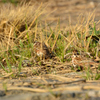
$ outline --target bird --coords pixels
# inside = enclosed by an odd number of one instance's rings
[[[72,56],[71,55],[72,61],[72,63],[74,67],[81,66],[79,67],[91,66],[92,65],[93,66],[98,64],[90,58],[88,58],[82,55],[80,55],[75,52],[74,52]]]
[[[33,46],[33,50],[35,55],[42,58],[43,59],[51,58],[52,57],[48,46],[44,43],[46,42],[43,42],[35,41]]]

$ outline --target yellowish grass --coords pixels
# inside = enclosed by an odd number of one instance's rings
[[[28,4],[22,3],[24,4],[21,4],[17,6],[16,7],[11,4],[6,4],[1,6],[0,9],[0,41],[1,39],[0,43],[0,47],[1,51],[8,51],[8,49],[11,49],[18,44],[19,44],[20,39],[21,40],[24,41],[25,38],[27,38],[27,31],[30,38],[34,33],[34,28],[36,24],[35,22],[40,15],[43,14],[43,7],[42,3],[39,7],[35,8],[37,7],[34,5],[31,6],[29,2]]]
[[[40,4],[40,6],[36,8],[36,6],[35,5],[25,4],[24,3],[14,7],[13,5],[9,4],[3,5],[0,9],[0,46],[1,58],[4,62],[5,60],[5,55],[3,55],[5,52],[6,51],[8,52],[5,54],[9,55],[7,59],[8,59],[9,62],[9,59],[13,58],[15,62],[12,64],[17,63],[18,63],[20,58],[22,57],[23,58],[22,60],[26,58],[31,58],[35,55],[31,55],[30,52],[33,52],[33,48],[29,47],[35,40],[42,42],[45,42],[46,45],[51,48],[50,50],[54,52],[57,58],[56,60],[59,62],[66,62],[66,63],[63,64],[59,67],[64,66],[72,66],[71,58],[71,54],[72,56],[74,50],[76,50],[80,53],[79,54],[83,52],[83,54],[87,52],[90,54],[93,52],[90,50],[90,46],[92,39],[93,34],[94,36],[94,29],[93,31],[94,25],[94,12],[89,14],[87,18],[83,17],[83,15],[81,14],[79,15],[78,20],[75,26],[73,28],[69,20],[69,27],[68,27],[65,29],[61,30],[60,27],[59,20],[55,28],[48,27],[48,25],[45,20],[42,22],[40,17],[42,16],[43,17],[45,13],[45,9],[44,5]],[[64,57],[67,55],[67,57],[68,58],[66,60]],[[95,58],[95,53],[94,51],[93,57]],[[12,51],[16,49],[17,46],[18,50],[14,51]],[[41,44],[40,50],[41,49],[43,48]],[[90,30],[90,25],[93,28],[91,29]],[[93,51],[97,48],[92,48],[93,50]],[[70,59],[69,61],[68,63],[67,60],[68,59]],[[28,44],[27,41],[31,43]],[[89,33],[92,31],[92,34]],[[87,36],[89,36],[88,40],[87,37]],[[20,46],[23,46],[22,49]],[[9,54],[9,49],[10,51],[10,53]],[[69,19],[70,21],[70,16]],[[11,53],[12,53],[12,55],[10,54]],[[68,56],[67,53],[69,54]]]

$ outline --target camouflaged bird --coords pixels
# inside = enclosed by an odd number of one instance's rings
[[[37,41],[35,41],[33,49],[35,55],[36,55],[40,57],[42,57],[42,59],[52,58],[50,57],[52,57],[49,49],[47,45],[43,42],[42,43]]]
[[[82,55],[80,55],[75,52],[73,52],[73,54],[71,58],[72,58],[72,63],[74,67],[79,66],[83,67],[86,66],[92,66],[90,65],[94,66],[99,64],[97,63],[90,58],[88,58]]]

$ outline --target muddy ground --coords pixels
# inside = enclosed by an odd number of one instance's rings
[[[52,100],[50,99],[57,100],[100,100],[100,80],[86,80],[86,74],[88,74],[84,71],[80,72],[74,72],[74,70],[71,70],[70,65],[68,68],[68,64],[66,64],[59,67],[57,72],[54,73],[55,68],[57,68],[57,65],[56,65],[52,68],[48,68],[51,66],[47,66],[45,69],[43,66],[39,69],[38,70],[39,73],[41,73],[43,69],[47,70],[45,72],[50,69],[53,74],[57,73],[56,74],[55,76],[51,75],[50,74],[46,75],[43,73],[38,76],[35,75],[35,72],[33,75],[33,71],[31,74],[31,70],[36,68],[27,66],[24,68],[23,69],[22,73],[17,73],[16,68],[14,69],[14,73],[7,74],[7,76],[5,73],[4,77],[0,78],[0,88],[1,86],[0,93],[0,100],[19,100],[17,99],[24,100]],[[86,18],[87,18],[89,13],[92,13],[95,9],[95,11],[93,15],[95,15],[95,20],[96,22],[100,20],[100,0],[36,0],[32,0],[33,3],[36,3],[36,5],[40,5],[41,2],[49,4],[48,5],[46,11],[49,12],[53,11],[46,19],[46,20],[48,24],[49,22],[51,27],[55,27],[60,17],[60,25],[62,29],[70,25],[72,25],[72,26],[76,25],[79,19],[78,20],[80,14]],[[13,74],[16,76],[18,76],[18,78],[13,78],[9,77]],[[97,28],[99,28],[100,26],[100,24],[97,24]],[[96,73],[96,68],[94,68],[93,69]],[[4,73],[3,72],[3,70],[0,70],[0,72]],[[6,89],[6,87],[10,87]],[[83,77],[84,75],[85,77],[85,78]]]

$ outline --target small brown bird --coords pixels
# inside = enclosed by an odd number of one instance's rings
[[[91,66],[92,65],[93,66],[98,64],[95,62],[90,58],[84,57],[86,56],[75,54],[75,52],[72,56],[72,63],[74,67],[79,66],[83,67],[86,66]]]
[[[42,59],[46,58],[44,59],[51,58],[51,54],[47,45],[43,42],[42,43],[37,41],[35,41],[33,49],[34,49],[34,54],[38,55],[36,56],[42,57]]]

